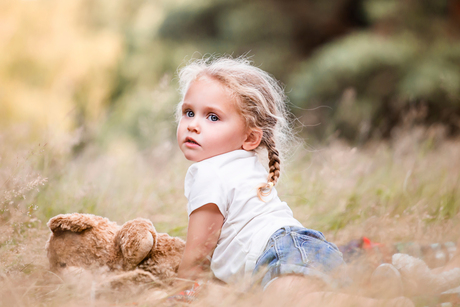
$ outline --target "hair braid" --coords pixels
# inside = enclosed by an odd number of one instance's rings
[[[269,163],[269,171],[268,182],[273,182],[273,185],[276,185],[280,175],[280,159],[278,150],[276,149],[274,139],[271,137],[265,142],[267,147]]]
[[[279,152],[276,147],[275,140],[271,131],[265,131],[262,142],[265,147],[266,147],[268,154],[269,163],[268,164],[269,168],[268,183],[259,186],[258,191],[258,195],[259,199],[263,200],[262,197],[268,196],[271,192],[273,186],[277,184],[280,174],[281,169],[280,166],[281,160],[280,162]]]

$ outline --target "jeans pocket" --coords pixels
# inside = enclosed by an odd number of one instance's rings
[[[297,234],[299,233],[292,232],[291,235],[295,248],[297,249],[301,256],[301,260],[304,265],[308,264],[312,261],[309,258],[308,247],[305,246],[306,236],[302,235]]]

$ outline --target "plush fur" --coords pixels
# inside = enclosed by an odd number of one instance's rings
[[[89,214],[72,213],[59,215],[50,219],[47,225],[52,232],[47,243],[46,248],[51,270],[59,272],[76,267],[86,269],[106,267],[113,271],[128,271],[139,269],[151,273],[154,278],[166,282],[171,282],[176,275],[184,249],[185,243],[182,239],[163,233],[157,233],[151,221],[139,218],[127,222],[121,226],[105,218]]]

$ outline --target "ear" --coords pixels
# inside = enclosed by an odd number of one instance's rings
[[[77,233],[93,227],[96,225],[94,220],[95,216],[88,214],[71,213],[73,214],[62,214],[54,217],[50,219],[47,225],[53,233],[65,231],[69,231]]]
[[[262,130],[255,128],[257,129],[251,129],[246,139],[243,143],[242,148],[245,150],[249,151],[257,148],[261,142],[263,134]]]

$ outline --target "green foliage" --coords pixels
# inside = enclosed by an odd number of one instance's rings
[[[330,106],[330,112],[322,117],[326,123],[318,133],[327,135],[339,128],[341,135],[353,140],[362,140],[374,136],[388,136],[395,126],[403,124],[410,109],[424,107],[429,110],[417,119],[423,123],[442,122],[448,126],[451,132],[459,131],[452,114],[460,114],[460,42],[455,35],[449,37],[446,32],[452,29],[448,18],[446,1],[431,1],[421,2],[414,5],[406,2],[369,0],[364,2],[369,19],[373,21],[372,27],[364,31],[352,33],[318,48],[311,57],[303,61],[299,69],[291,78],[292,92],[291,97],[293,102],[303,108],[313,108],[319,106]]]
[[[374,88],[367,88],[369,78],[378,78],[374,75],[386,69],[391,73],[391,69],[405,64],[416,52],[413,40],[408,35],[390,39],[364,32],[350,35],[343,39],[335,41],[318,50],[315,55],[300,67],[298,76],[294,77],[296,91],[291,96],[294,101],[307,101],[320,98],[331,99],[341,94],[344,88],[352,86],[358,86],[360,90],[367,91],[366,95],[379,95],[378,91],[382,84],[375,84]]]

